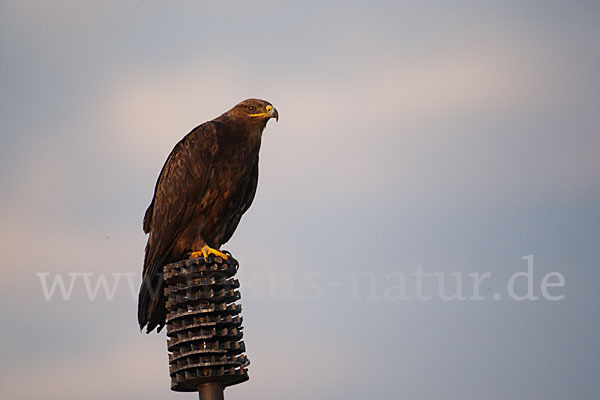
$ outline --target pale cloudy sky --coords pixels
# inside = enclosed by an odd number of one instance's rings
[[[158,1],[19,1],[0,3],[0,147],[2,279],[0,283],[0,397],[8,399],[135,399],[195,398],[170,391],[164,334],[140,335],[136,323],[136,302],[124,277],[111,301],[101,294],[90,302],[81,275],[68,302],[57,294],[46,302],[38,272],[70,279],[68,273],[92,273],[93,283],[101,275],[132,274],[136,292],[145,242],[140,223],[161,166],[174,144],[190,129],[249,97],[267,98],[279,109],[281,121],[269,123],[262,142],[259,189],[254,203],[227,248],[239,259],[245,334],[251,381],[226,390],[227,399],[283,398],[380,399],[591,399],[598,394],[597,364],[600,358],[598,308],[600,213],[600,79],[600,8],[593,2],[532,1],[390,2]],[[456,290],[451,273],[461,273],[466,297],[473,295],[468,273],[492,274],[481,288],[485,301],[443,301],[431,277],[424,289],[433,299],[419,302],[412,276],[420,265],[423,271],[446,274],[448,294]],[[511,275],[527,269],[526,255],[533,255],[535,302],[508,299],[507,284]],[[543,298],[540,287],[544,275],[558,271],[566,284],[550,291],[565,298],[556,302]],[[398,299],[399,276],[405,276],[407,300]],[[527,288],[521,279],[515,290],[521,295]]]

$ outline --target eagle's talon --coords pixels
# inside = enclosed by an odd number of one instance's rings
[[[218,250],[211,248],[207,245],[206,245],[199,251],[195,251],[190,254],[189,258],[192,258],[203,257],[205,261],[209,261],[208,256],[213,255],[217,257],[221,257],[224,261],[228,259],[228,255]]]

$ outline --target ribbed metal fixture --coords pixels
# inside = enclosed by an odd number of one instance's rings
[[[247,369],[249,362],[244,354],[245,348],[242,329],[241,305],[236,303],[240,298],[239,281],[233,278],[239,266],[237,261],[229,253],[227,261],[219,257],[196,258],[169,264],[164,267],[165,295],[167,299],[167,330],[171,385],[172,390],[185,392],[198,391],[202,393],[203,388],[231,386],[249,379]]]

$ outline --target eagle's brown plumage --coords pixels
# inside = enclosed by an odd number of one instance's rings
[[[207,245],[215,250],[230,239],[244,213],[253,201],[258,181],[258,159],[262,132],[270,118],[278,118],[277,110],[267,101],[256,99],[249,99],[240,103],[219,117],[195,128],[176,145],[164,164],[156,184],[153,199],[144,216],[143,225],[144,232],[149,234],[144,261],[143,278],[139,294],[138,319],[141,329],[147,325],[147,333],[158,327],[158,332],[165,324],[165,302],[160,274],[164,265],[183,259]]]

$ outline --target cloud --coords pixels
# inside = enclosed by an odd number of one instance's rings
[[[310,190],[328,185],[334,176],[338,186],[365,184],[367,188],[374,184],[380,189],[392,171],[410,170],[421,183],[433,179],[437,168],[427,174],[429,168],[468,159],[472,152],[468,147],[456,147],[453,143],[475,139],[475,145],[485,145],[485,132],[449,129],[457,121],[468,121],[478,115],[486,115],[495,110],[518,109],[545,95],[538,71],[511,60],[511,55],[496,51],[483,51],[476,45],[436,54],[414,62],[396,58],[384,62],[360,61],[360,68],[344,70],[326,80],[300,74],[291,79],[285,74],[274,76],[258,85],[248,81],[244,69],[234,67],[208,66],[202,62],[187,64],[181,68],[146,72],[122,76],[106,89],[102,107],[109,120],[103,144],[106,152],[115,152],[132,167],[157,173],[172,146],[194,126],[218,115],[243,98],[265,94],[280,109],[280,124],[271,123],[265,133],[262,156],[263,165],[280,166],[263,168],[262,177],[275,180],[276,186],[287,192],[291,191],[290,185]],[[416,150],[434,148],[438,160],[427,160],[428,166],[423,166]],[[463,163],[453,167],[459,180],[473,175],[472,165]],[[440,144],[453,146],[454,154],[439,153]]]
[[[77,398],[100,399],[111,398],[116,399],[139,398],[169,398],[169,390],[168,361],[165,352],[157,351],[157,347],[164,351],[164,337],[144,337],[140,335],[133,340],[115,342],[113,346],[99,347],[91,343],[89,349],[71,353],[67,351],[57,358],[30,363],[21,363],[15,359],[11,364],[11,369],[3,373],[0,393],[3,398],[20,399],[29,399],[39,397],[51,399],[73,399]],[[30,376],[35,376],[35,385],[27,380]],[[171,393],[171,397],[176,397],[177,393]]]

